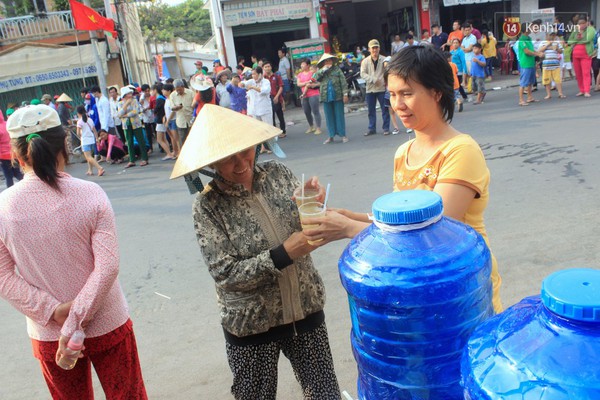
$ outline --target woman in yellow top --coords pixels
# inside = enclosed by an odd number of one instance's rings
[[[489,246],[483,215],[488,203],[490,174],[482,150],[472,137],[458,131],[450,125],[454,111],[454,98],[452,70],[442,54],[430,46],[413,46],[404,48],[393,57],[385,73],[392,107],[407,129],[415,130],[415,138],[401,145],[395,154],[393,183],[394,191],[414,189],[432,190],[441,195],[444,207],[444,215],[468,224],[481,234]],[[367,214],[338,209],[328,211],[327,216],[306,221],[306,225],[319,224],[317,228],[303,231],[310,241],[323,239],[318,245],[344,238],[352,238],[371,223]],[[496,313],[503,311],[499,290],[501,282],[496,259],[492,254],[493,306]]]
[[[493,75],[493,65],[494,61],[497,57],[497,41],[492,32],[490,32],[484,29],[481,36],[480,43],[482,46],[482,53],[486,60],[486,64],[485,71],[487,79],[491,80]]]

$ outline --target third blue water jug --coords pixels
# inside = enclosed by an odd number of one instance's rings
[[[355,237],[346,248],[339,261],[339,270],[342,283],[348,294],[352,322],[351,339],[354,354],[358,367],[358,394],[360,400],[450,399],[462,399],[462,389],[460,385],[460,359],[462,350],[475,327],[493,314],[490,253],[482,237],[467,225],[442,216],[443,209],[441,197],[435,192],[415,190],[392,193],[378,198],[373,205],[374,224]]]
[[[541,295],[526,298],[478,327],[469,340],[462,362],[462,369],[466,400],[600,400],[600,271],[589,269],[568,269],[551,274],[543,281]]]

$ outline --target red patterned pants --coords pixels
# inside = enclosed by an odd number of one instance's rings
[[[72,370],[64,370],[55,363],[55,356],[58,346],[58,342],[43,342],[32,339],[34,356],[39,359],[44,377],[53,399],[62,400],[94,400],[91,369],[93,365],[107,399],[116,400],[146,400],[147,398],[138,357],[136,342],[131,320],[128,320],[125,324],[113,331],[99,337],[85,339],[84,357],[80,359]]]

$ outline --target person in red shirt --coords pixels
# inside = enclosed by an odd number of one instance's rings
[[[213,82],[209,77],[204,79],[193,79],[190,81],[190,85],[193,89],[197,91],[192,104],[192,108],[194,109],[194,116],[198,116],[201,110],[205,104],[216,104],[216,90],[214,86]]]
[[[270,61],[266,60],[263,63],[264,77],[270,81],[271,85],[271,97],[273,112],[273,126],[276,126],[275,115],[277,115],[282,132],[279,136],[279,138],[286,138],[286,125],[284,116],[285,104],[283,97],[283,80],[279,74],[273,74],[272,65]]]
[[[215,59],[213,62],[213,75],[216,76],[217,74],[225,69],[225,67],[221,64],[220,59]]]

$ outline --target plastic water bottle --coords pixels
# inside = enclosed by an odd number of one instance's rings
[[[353,351],[358,367],[358,396],[360,400],[450,399],[462,399],[463,391],[460,385],[460,357],[469,337],[478,324],[493,314],[490,252],[481,235],[467,225],[443,216],[442,198],[434,192],[415,190],[392,193],[378,198],[373,205],[374,224],[362,232],[351,241],[339,260],[339,270],[342,283],[348,293],[352,323],[351,340]]]
[[[84,332],[77,330],[79,331],[75,331],[68,342],[66,352],[71,354],[68,356],[62,355],[57,362],[57,365],[66,370],[70,370],[74,368],[76,364],[82,349],[85,336]]]
[[[526,298],[478,327],[469,340],[461,365],[465,398],[471,400],[497,399],[510,400],[600,400],[600,271],[591,269],[567,269],[552,274],[543,281],[541,295]]]

